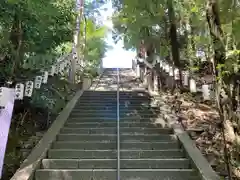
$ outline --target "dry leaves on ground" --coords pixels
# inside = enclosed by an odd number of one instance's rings
[[[176,100],[176,96],[172,96],[168,94],[167,102],[173,106],[179,101],[181,102],[179,115],[181,118],[183,127],[188,131],[192,139],[195,140],[197,146],[200,150],[205,156],[208,160],[212,166],[217,172],[222,172],[219,174],[226,174],[224,159],[223,160],[224,154],[224,146],[222,133],[221,129],[219,116],[217,111],[213,106],[204,104],[194,99],[188,94],[181,95],[181,97]],[[240,169],[234,167],[233,171],[240,179]],[[228,143],[228,151],[232,151],[233,147]]]

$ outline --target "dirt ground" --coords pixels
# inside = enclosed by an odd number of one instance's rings
[[[212,102],[205,103],[201,102],[201,98],[197,96],[193,97],[190,93],[183,93],[181,97],[176,100],[173,95],[167,93],[167,100],[166,98],[167,103],[171,104],[171,105],[180,103],[180,110],[178,114],[181,120],[182,125],[196,143],[197,146],[200,150],[205,156],[212,166],[214,170],[220,174],[221,176],[225,177],[227,176],[226,165],[224,158],[224,147],[223,134],[221,129],[219,116],[217,111]],[[236,178],[236,179],[240,179],[240,162],[235,158],[233,158],[232,172]],[[228,143],[227,146],[229,153],[230,151],[232,155],[234,150],[237,154],[236,156],[240,157],[240,152],[234,148],[232,144]]]

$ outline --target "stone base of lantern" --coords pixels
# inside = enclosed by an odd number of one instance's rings
[[[145,76],[145,68],[141,67],[140,70],[140,78],[141,82],[144,82]]]
[[[141,71],[139,66],[138,64],[135,70],[135,71],[137,78],[140,78],[140,75]]]

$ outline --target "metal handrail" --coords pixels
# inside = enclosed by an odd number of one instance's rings
[[[119,68],[117,68],[117,180],[120,180],[120,114],[119,110],[120,112],[120,108],[119,105],[120,107],[119,87],[119,79],[120,81],[119,74]]]

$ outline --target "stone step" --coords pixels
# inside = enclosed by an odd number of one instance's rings
[[[70,123],[102,123],[108,123],[117,122],[117,117],[102,117],[104,116],[98,117],[85,117],[74,117],[70,116],[67,122]],[[150,119],[154,119],[156,122],[156,119],[161,119],[159,118],[155,118],[133,117],[124,117],[120,116],[120,123],[141,123],[152,123],[153,120]]]
[[[82,101],[78,103],[77,102],[75,107],[88,105],[89,106],[115,106],[113,105],[117,106],[118,102],[117,104],[117,101],[104,101],[100,102],[99,100],[99,102],[93,101]],[[151,102],[130,102],[129,104],[124,101],[125,102],[121,101],[120,100],[120,105],[123,106],[129,106],[133,105],[134,106],[138,106],[138,107],[142,105],[146,106],[151,104],[149,103]]]
[[[91,120],[89,119],[104,120],[117,120],[117,113],[107,114],[106,115],[98,113],[94,114],[86,113],[77,113],[75,114],[71,114],[69,117],[69,119],[84,119]],[[162,117],[152,114],[148,114],[142,115],[143,114],[133,115],[127,115],[127,114],[123,112],[119,112],[119,119],[122,120],[143,120],[148,121],[153,118],[157,119]]]
[[[57,141],[52,144],[52,149],[67,149],[86,150],[97,150],[95,149],[102,150],[116,150],[117,148],[117,143],[116,141],[106,142],[93,141],[89,142],[79,141]],[[120,145],[121,149],[130,150],[160,150],[175,149],[179,149],[180,146],[178,142],[121,142]]]
[[[75,116],[71,115],[68,119],[68,121],[66,122],[73,123],[85,123],[89,122],[94,123],[108,123],[117,122],[117,116],[101,116],[101,114],[98,118],[97,115],[88,115],[84,116],[84,115],[79,116]],[[119,122],[124,123],[152,123],[158,121],[156,120],[161,120],[164,118],[160,117],[157,117],[153,115],[151,116],[145,117],[147,116],[125,116],[120,113]]]
[[[81,97],[81,98],[94,97],[109,97],[107,98],[113,97],[117,97],[117,92],[116,91],[112,93],[86,93],[84,92]],[[132,97],[130,96],[129,96],[121,94],[122,97]]]
[[[116,108],[112,108],[110,109],[106,107],[105,109],[101,108],[103,109],[76,109],[71,112],[71,114],[80,113],[87,113],[91,114],[100,113],[100,114],[107,113],[116,113],[117,109]],[[152,109],[130,109],[124,108],[126,109],[121,108],[123,109],[120,109],[120,113],[124,112],[125,113],[132,113],[130,114],[134,113],[136,114],[141,113],[139,114],[144,113],[150,114],[155,113],[159,113],[160,111],[160,109],[159,108],[154,110]]]
[[[112,180],[117,179],[117,173],[116,169],[76,169],[72,170],[66,169],[39,169],[41,170],[37,170],[35,174],[36,180]],[[195,171],[191,169],[125,169],[120,171],[121,180],[200,180],[200,179]]]
[[[71,113],[69,118],[79,118],[90,117],[95,118],[99,117],[106,118],[116,118],[117,116],[117,112],[105,113],[88,113],[80,112],[78,113]],[[154,114],[150,112],[149,113],[145,112],[146,113],[132,114],[123,112],[119,112],[121,120],[123,118],[147,118],[145,119],[153,117],[157,118],[159,116],[156,114]]]
[[[71,133],[78,134],[115,134],[117,133],[117,127],[113,128],[62,128],[60,132],[62,133],[60,134],[67,134]],[[122,134],[126,133],[133,134],[154,134],[158,133],[163,134],[169,134],[173,133],[172,129],[170,128],[153,128],[135,127],[130,127],[132,128],[124,127],[126,128],[122,127],[124,128],[120,128],[120,133]]]
[[[89,109],[87,110],[91,109],[94,110],[109,109],[113,109],[111,110],[117,109],[117,104],[102,104],[104,103],[100,104],[95,104],[85,103],[87,104],[76,105],[73,110],[80,110]],[[124,110],[128,109],[126,110],[135,109],[146,109],[148,110],[154,108],[156,109],[157,107],[159,110],[159,107],[148,104],[142,104],[144,105],[138,104],[127,104],[123,103],[121,104],[120,104],[119,108],[121,109],[119,110]]]
[[[145,104],[149,104],[154,102],[156,100],[151,99],[145,100],[147,99],[122,99],[120,98],[118,102],[116,98],[111,99],[102,97],[102,98],[97,99],[97,98],[81,99],[75,104],[90,103],[90,104],[93,103],[115,103],[120,102],[122,104],[137,104],[135,103],[143,104],[141,103]]]
[[[95,168],[108,169],[117,168],[117,160],[116,158],[114,159],[43,159],[42,162],[42,168],[47,169],[97,169]],[[120,161],[121,169],[148,169],[146,168],[155,169],[185,169],[190,168],[190,162],[188,159],[182,158],[179,158],[175,159],[121,159]]]
[[[121,106],[119,107],[131,107],[140,108],[144,106],[145,107],[151,107],[151,106],[155,108],[156,106],[156,104],[152,103],[146,103],[146,102],[144,103],[132,104],[124,102],[125,103],[121,102],[119,105]],[[96,104],[87,102],[84,104],[77,104],[76,103],[75,108],[79,108],[80,106],[82,109],[82,106],[87,106],[87,107],[91,106],[104,107],[108,106],[109,107],[116,107],[117,105],[117,103],[112,103],[108,104],[104,103],[105,104],[101,103],[94,103]]]
[[[113,94],[106,94],[108,95],[104,94],[106,95],[102,94],[103,95],[97,94],[87,95],[85,94],[86,95],[83,94],[80,99],[83,99],[81,98],[85,99],[89,98],[102,99],[100,98],[112,99],[117,98],[117,92]],[[150,95],[146,96],[133,95],[129,95],[119,94],[119,97],[123,99],[140,99],[140,100],[144,99],[144,100],[153,98],[153,96],[148,96]]]
[[[73,134],[58,134],[57,136],[57,140],[60,141],[114,141],[117,139],[117,135],[115,134],[75,134],[71,133]],[[176,138],[174,135],[166,134],[150,134],[144,135],[126,134],[121,134],[120,138],[122,142],[133,142],[152,141],[160,141],[158,142],[164,141],[162,142],[171,141],[169,142],[176,140]]]
[[[79,100],[76,104],[89,103],[117,103],[117,101],[118,103],[117,98],[108,99],[110,98],[100,97],[102,98],[98,98],[80,99]],[[134,104],[135,103],[145,103],[143,104],[149,103],[151,103],[156,100],[152,99],[135,99],[131,98],[130,100],[130,98],[126,99],[120,97],[119,102],[124,103]]]
[[[142,95],[146,94],[144,95],[149,96],[149,94],[144,90],[135,90],[133,91],[119,91],[119,94],[122,95],[132,95],[130,96],[136,95],[134,96],[138,95]],[[92,95],[99,94],[103,95],[108,94],[114,94],[118,91],[113,90],[115,91],[107,91],[103,90],[105,91],[101,90],[103,91],[97,90],[91,90],[89,91],[84,91],[83,95]]]
[[[117,121],[113,122],[99,122],[101,123],[93,122],[81,122],[75,123],[77,122],[72,123],[69,120],[64,126],[64,127],[71,128],[90,128],[107,127],[116,127],[117,125]],[[150,128],[157,127],[161,127],[161,124],[155,124],[148,122],[121,122],[121,119],[120,122],[120,127],[143,127]]]
[[[107,113],[116,112],[117,110],[117,106],[91,106],[85,105],[87,106],[75,107],[71,113],[83,112],[92,113],[96,113],[98,112],[103,113],[103,112]],[[160,113],[160,111],[159,107],[154,107],[134,106],[130,106],[126,107],[120,106],[119,109],[120,112],[131,113],[135,112],[136,113],[141,113],[145,112],[152,113]]]
[[[99,110],[93,111],[83,110],[79,110],[71,112],[71,115],[83,115],[87,114],[94,115],[98,114],[103,115],[116,115],[117,113],[117,109],[112,109],[110,110],[104,110],[106,111]],[[147,109],[140,110],[122,109],[118,111],[122,114],[130,115],[134,116],[132,115],[140,115],[138,114],[145,115],[150,115],[157,114],[155,115],[159,114],[159,112]]]
[[[116,96],[117,92],[118,91],[113,91],[109,92],[111,91],[99,92],[100,91],[90,92],[90,93],[85,91],[82,96],[85,96],[83,97],[88,96],[86,97],[90,96],[88,97],[93,96]],[[125,97],[151,97],[148,93],[144,92],[135,92],[137,91],[133,92],[119,91],[119,95]]]
[[[76,103],[78,104],[87,103],[91,103],[89,104],[94,103],[117,103],[117,101],[118,103],[117,98],[113,99],[106,99],[102,97],[100,100],[100,98],[98,99],[93,99],[95,98],[89,99],[81,99]],[[121,99],[120,97],[119,102],[121,103],[134,104],[138,103],[139,104],[145,103],[143,104],[149,104],[154,101],[150,99],[149,100],[145,100],[133,99]]]
[[[98,159],[110,159],[117,158],[117,151],[115,150],[84,150],[64,149],[50,149],[48,152],[48,158],[51,159],[93,159],[91,158]],[[178,149],[154,150],[125,150],[121,149],[120,151],[120,155],[122,159],[126,159],[131,158],[129,159],[149,158],[154,159],[159,158],[163,158],[167,159],[172,158],[184,158],[184,152]]]

